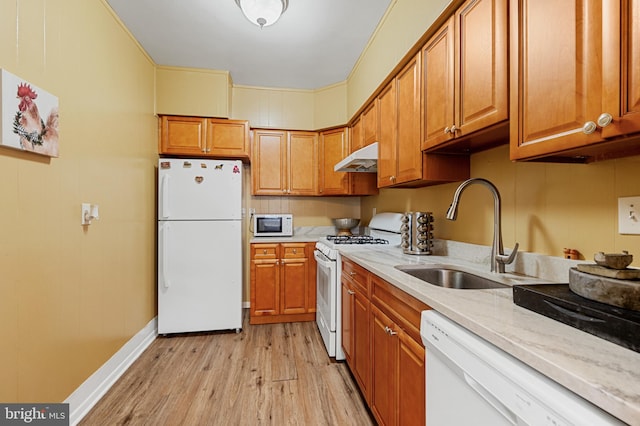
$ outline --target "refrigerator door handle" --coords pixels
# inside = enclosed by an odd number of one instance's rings
[[[162,268],[161,266],[162,274],[162,279],[163,285],[167,290],[170,286],[170,282],[168,274],[168,236],[170,224],[169,223],[165,223],[160,230],[162,231],[160,236],[162,240],[161,243],[161,249],[162,255],[161,260]]]
[[[161,181],[161,189],[160,187],[162,197],[161,210],[161,218],[167,218],[170,216],[169,207],[169,185],[170,177],[168,174],[164,174]]]

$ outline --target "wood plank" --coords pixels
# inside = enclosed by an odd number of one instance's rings
[[[150,346],[85,417],[79,425],[114,424],[140,425],[144,424],[165,425],[334,425],[340,424],[373,425],[372,419],[345,363],[332,361],[325,351],[315,322],[303,322],[252,326],[248,324],[249,311],[245,311],[243,331],[238,334],[231,332],[201,333],[158,338]]]

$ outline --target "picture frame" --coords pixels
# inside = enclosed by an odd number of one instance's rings
[[[0,69],[0,146],[21,150],[51,157],[59,157],[59,102],[56,96],[41,88],[11,73],[4,69]]]

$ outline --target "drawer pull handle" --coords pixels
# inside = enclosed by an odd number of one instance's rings
[[[347,292],[349,295],[353,295],[356,293],[352,290],[348,289]]]

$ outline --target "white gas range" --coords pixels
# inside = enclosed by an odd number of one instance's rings
[[[360,245],[369,246],[378,245],[399,246],[401,241],[400,231],[403,214],[397,213],[380,213],[372,218],[369,224],[369,231],[367,235],[338,236],[330,236],[317,242],[314,254],[317,264],[317,306],[316,321],[329,355],[337,360],[344,360],[345,356],[342,347],[341,331],[342,327],[341,308],[341,259],[339,248],[348,245]]]

